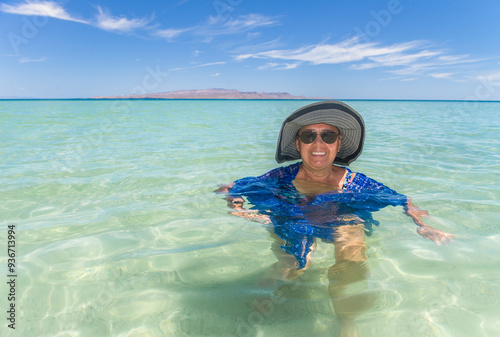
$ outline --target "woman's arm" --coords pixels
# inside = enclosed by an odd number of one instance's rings
[[[247,210],[243,208],[244,199],[240,197],[234,197],[229,194],[229,192],[234,185],[234,183],[230,183],[222,186],[214,192],[219,193],[223,193],[226,195],[225,198],[229,207],[233,209],[229,214],[247,219],[253,221],[262,223],[267,224],[271,223],[270,217],[267,215],[259,213],[258,210]]]
[[[448,241],[452,242],[454,237],[453,235],[436,229],[425,224],[421,218],[425,217],[429,218],[428,212],[420,209],[415,205],[412,202],[410,198],[407,198],[407,203],[404,207],[406,214],[412,218],[415,224],[420,227],[416,230],[420,235],[433,241],[438,245],[441,245],[441,243],[447,244]]]

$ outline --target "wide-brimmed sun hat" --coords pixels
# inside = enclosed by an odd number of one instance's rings
[[[296,148],[296,135],[301,128],[308,125],[322,123],[334,126],[338,128],[342,136],[341,143],[341,147],[333,163],[338,165],[347,166],[356,159],[362,152],[365,136],[365,130],[364,121],[361,115],[349,106],[344,103],[332,100],[328,100],[314,103],[300,108],[294,112],[283,122],[278,140],[276,155],[276,162],[281,163],[287,161],[300,159],[300,154]]]

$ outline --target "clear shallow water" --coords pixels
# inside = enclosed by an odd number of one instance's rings
[[[0,192],[1,246],[0,263],[6,267],[6,234],[9,223],[17,226],[17,324],[15,333],[2,325],[2,336],[251,336],[338,336],[338,326],[327,290],[327,269],[334,263],[333,245],[319,242],[311,267],[303,277],[283,286],[282,296],[276,296],[259,310],[251,305],[264,292],[255,284],[276,259],[270,250],[270,236],[262,225],[228,215],[225,201],[212,191],[220,185],[248,175],[259,175],[277,166],[273,159],[277,135],[283,119],[307,101],[0,101]],[[500,336],[500,136],[500,103],[369,101],[349,101],[364,117],[368,132],[363,154],[351,167],[413,198],[416,204],[429,211],[437,222],[427,221],[430,225],[457,235],[457,240],[445,248],[418,236],[414,223],[397,208],[389,207],[373,215],[381,224],[367,240],[370,274],[366,287],[377,295],[376,304],[357,320],[361,336]],[[7,310],[7,271],[0,280],[1,310]]]

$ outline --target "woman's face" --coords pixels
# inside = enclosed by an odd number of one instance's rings
[[[340,149],[341,143],[341,135],[339,135],[339,131],[336,127],[326,124],[321,123],[319,124],[314,124],[306,126],[300,129],[298,135],[300,135],[304,132],[314,131],[317,135],[316,138],[312,143],[308,144],[304,143],[299,137],[296,141],[296,146],[304,163],[312,168],[319,169],[329,168],[332,164]],[[334,143],[330,144],[324,142],[321,136],[321,132],[334,132],[339,136]]]

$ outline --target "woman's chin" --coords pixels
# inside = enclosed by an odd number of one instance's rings
[[[323,168],[328,167],[333,163],[333,159],[331,162],[326,156],[312,156],[308,158],[308,162],[310,166],[315,168],[319,169]]]

